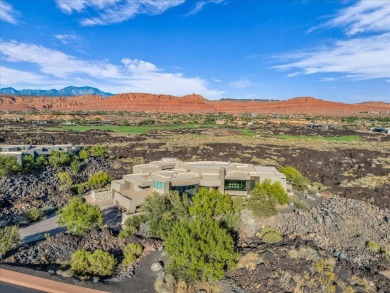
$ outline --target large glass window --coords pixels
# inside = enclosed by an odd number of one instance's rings
[[[246,191],[247,189],[247,184],[245,180],[225,180],[225,190],[231,190],[242,191]]]
[[[196,193],[196,185],[190,185],[186,186],[171,186],[170,189],[172,191],[178,191],[180,195],[181,195],[185,193],[189,195],[195,195]]]
[[[155,180],[153,184],[154,188],[159,189],[164,189],[164,183],[162,182],[156,181]]]

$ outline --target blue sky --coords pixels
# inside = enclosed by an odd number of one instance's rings
[[[178,95],[197,93],[209,99],[236,98],[286,99],[298,96],[312,96],[332,101],[355,102],[378,100],[390,102],[390,0],[337,1],[316,0],[76,0],[0,0],[0,87],[43,89],[60,88],[71,85],[80,86],[91,86],[114,93],[131,92],[160,93]]]

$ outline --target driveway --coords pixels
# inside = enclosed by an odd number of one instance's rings
[[[66,227],[57,225],[57,217],[55,213],[45,219],[38,222],[25,227],[19,229],[20,233],[20,236],[24,243],[34,242],[45,238],[45,234],[49,234],[52,236],[64,231],[66,231]],[[114,228],[118,228],[120,224],[120,220],[117,219],[120,213],[116,212],[114,207],[112,203],[108,202],[103,202],[98,205],[103,212],[104,218],[104,223]]]

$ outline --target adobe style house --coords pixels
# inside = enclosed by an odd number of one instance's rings
[[[269,179],[274,182],[280,182],[285,189],[287,189],[286,177],[274,167],[259,166],[248,164],[214,161],[206,161],[184,162],[172,158],[151,162],[148,164],[135,165],[133,168],[133,174],[124,175],[122,180],[113,180],[111,184],[111,194],[115,205],[122,207],[129,213],[135,213],[137,209],[143,202],[146,196],[153,192],[157,192],[163,194],[172,191],[177,191],[181,194],[186,193],[190,195],[194,195],[200,187],[204,187],[217,189],[222,193],[227,193],[234,196],[248,196],[250,192],[254,187],[256,183]]]

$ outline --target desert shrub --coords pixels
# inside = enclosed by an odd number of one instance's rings
[[[71,269],[75,274],[80,275],[106,276],[112,275],[116,264],[116,260],[114,256],[107,252],[100,250],[95,250],[93,253],[85,250],[76,250],[71,256]]]
[[[289,202],[294,204],[296,207],[300,209],[305,210],[309,208],[309,205],[304,201],[299,199],[296,195],[293,195],[289,197]]]
[[[122,265],[127,266],[133,264],[142,253],[143,249],[143,246],[139,243],[129,243],[124,247],[123,252],[124,258],[122,262]]]
[[[91,156],[100,157],[104,156],[106,154],[106,150],[104,146],[102,145],[95,145],[93,146],[92,146],[90,150],[90,154]]]
[[[88,159],[90,155],[88,151],[85,149],[81,149],[83,150],[80,150],[79,154],[79,158],[83,160],[84,160]]]
[[[257,266],[260,262],[260,258],[258,254],[253,252],[248,252],[248,253],[242,256],[241,257],[239,260],[237,264],[237,269],[241,269],[244,268],[251,271],[255,270]]]
[[[261,192],[265,192],[269,195],[274,197],[277,201],[277,203],[282,205],[287,203],[288,201],[288,197],[287,193],[283,187],[279,182],[275,182],[273,183],[269,180],[267,179],[262,182],[263,183],[257,184],[255,188],[257,189]]]
[[[313,194],[323,191],[325,188],[326,187],[322,184],[318,182],[314,182],[309,188],[309,191]]]
[[[189,219],[189,211],[190,201],[187,195],[180,196],[177,192],[170,192],[168,195],[162,195],[157,193],[153,193],[147,197],[141,207],[141,209],[144,213],[148,228],[148,233],[152,236],[158,237],[165,240],[174,225],[179,219]]]
[[[64,152],[52,151],[49,156],[48,159],[49,164],[55,167],[66,165],[69,165],[70,161],[71,163],[71,158],[70,154]]]
[[[73,197],[67,205],[58,212],[58,223],[61,225],[66,225],[67,229],[79,235],[83,235],[88,231],[103,224],[103,218],[102,213],[98,207],[84,202],[82,198],[78,197]]]
[[[89,190],[90,186],[89,186],[88,182],[82,182],[84,183],[75,184],[70,187],[72,194],[80,195]]]
[[[78,158],[74,157],[76,158],[73,158],[73,159],[70,165],[71,165],[72,172],[75,174],[77,174],[79,172],[80,168],[80,161],[79,163]]]
[[[71,175],[67,172],[60,172],[56,174],[60,182],[59,190],[62,191],[68,191],[71,187],[73,183],[73,181]]]
[[[307,261],[311,260],[312,261],[318,260],[319,257],[317,251],[310,247],[301,246],[299,249],[293,249],[289,251],[289,257],[293,259],[304,259]]]
[[[333,283],[334,283],[335,278],[334,269],[335,261],[333,258],[321,259],[314,263],[314,267],[315,271],[320,275],[316,279],[326,290],[326,292],[333,293],[331,292],[336,292],[336,289]]]
[[[95,173],[88,179],[88,183],[91,188],[100,188],[105,186],[111,182],[111,178],[107,172],[103,171],[99,171]]]
[[[18,163],[16,158],[12,156],[6,156],[0,155],[0,178],[3,177],[10,176],[8,175],[14,174],[21,171],[22,169],[21,165]]]
[[[380,249],[380,245],[377,242],[373,241],[367,241],[366,246],[366,247],[369,251],[377,253],[377,251],[378,253]]]
[[[175,279],[173,275],[171,274],[165,274],[167,275],[163,278],[157,278],[154,284],[154,288],[157,293],[177,293],[177,284]]]
[[[225,229],[221,228],[217,222],[210,218],[196,219],[188,221],[181,221],[177,222],[169,234],[167,238],[165,247],[170,259],[168,270],[178,279],[182,279],[191,282],[199,280],[206,281],[214,281],[223,277],[226,271],[234,267],[239,256],[235,251],[233,238]]]
[[[124,227],[121,231],[120,230],[119,237],[129,237],[134,235],[138,233],[140,228],[141,224],[142,223],[146,220],[144,216],[142,215],[134,215],[136,216],[132,216],[125,220]]]
[[[295,187],[301,190],[307,188],[308,184],[310,183],[308,179],[303,176],[298,170],[291,166],[285,166],[287,167],[282,167],[278,170],[281,172],[285,174],[288,181]]]
[[[276,205],[277,201],[276,198],[270,195],[265,191],[261,189],[257,188],[257,185],[251,192],[251,194],[247,202],[247,207],[252,211],[255,216],[260,217],[269,217],[277,214]]]
[[[45,165],[47,163],[47,159],[44,155],[40,155],[37,157],[35,157],[35,166],[39,166],[37,167]]]
[[[25,216],[31,221],[36,221],[43,217],[44,213],[43,210],[42,210],[38,208],[34,207],[29,209],[25,212]]]
[[[3,228],[0,228],[0,258],[7,252],[18,245],[19,245],[20,241],[20,237],[18,227],[16,226],[7,226]]]
[[[282,239],[282,235],[279,229],[274,227],[268,226],[266,227],[265,227],[258,233],[257,234],[258,237],[262,239],[263,242],[268,243],[277,243],[281,241]]]
[[[23,170],[25,171],[29,171],[35,168],[35,156],[33,155],[25,154],[22,159],[23,161]]]

